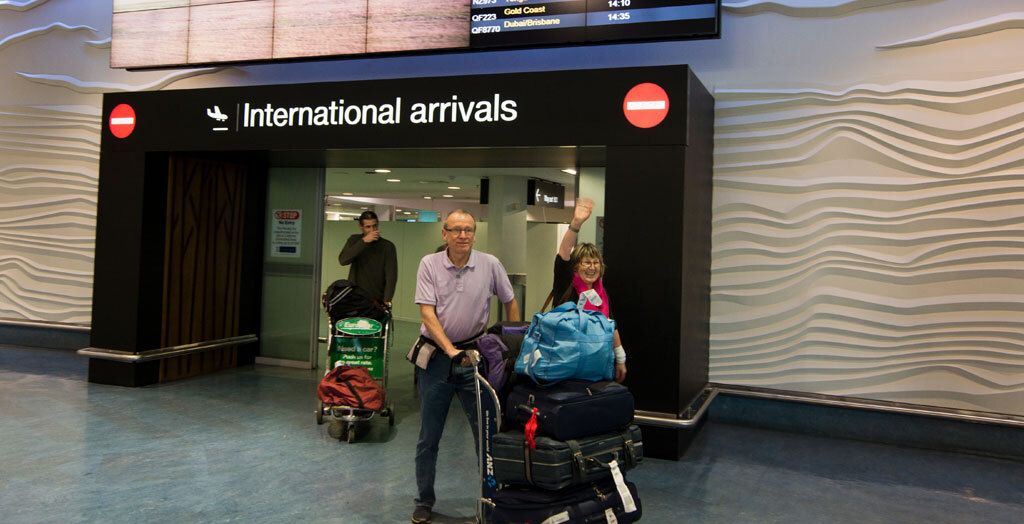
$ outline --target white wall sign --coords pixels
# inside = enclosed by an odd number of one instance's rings
[[[296,209],[272,210],[271,243],[271,257],[279,257],[296,258],[300,256],[301,231],[301,210]]]

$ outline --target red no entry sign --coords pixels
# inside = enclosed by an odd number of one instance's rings
[[[641,128],[649,128],[654,127],[661,123],[667,115],[669,108],[669,101],[667,93],[658,85],[651,83],[642,83],[635,86],[626,94],[623,104],[623,111],[626,118],[632,125]]]
[[[109,128],[112,134],[118,138],[124,138],[130,135],[134,130],[136,123],[136,115],[134,110],[129,104],[118,104],[111,112],[109,120]]]

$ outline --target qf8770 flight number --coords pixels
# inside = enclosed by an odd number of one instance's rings
[[[471,34],[475,34],[496,33],[501,31],[501,26],[498,25],[488,26],[471,27]]]

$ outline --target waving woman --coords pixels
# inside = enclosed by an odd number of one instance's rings
[[[554,263],[553,296],[557,305],[569,301],[579,303],[581,295],[585,297],[582,304],[583,309],[597,311],[612,319],[610,304],[602,279],[605,269],[602,255],[595,245],[591,243],[576,244],[580,228],[591,215],[593,207],[593,200],[586,198],[579,198],[576,203],[573,219],[561,241]],[[615,381],[622,382],[626,377],[625,351],[622,346],[618,328],[613,333],[613,344],[615,356]]]

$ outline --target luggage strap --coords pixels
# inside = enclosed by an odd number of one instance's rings
[[[466,339],[456,342],[452,342],[454,348],[462,350],[472,348],[474,343],[487,332],[484,330]],[[420,341],[427,343],[437,348],[440,348],[439,344],[428,337],[424,335],[420,335]]]
[[[340,382],[347,387],[353,396],[356,400],[358,404],[358,409],[365,409],[365,404],[363,400],[349,380],[344,380],[346,381]]]
[[[524,459],[525,477],[528,484],[533,484],[532,473],[532,460],[531,449],[528,444],[525,440],[523,445],[524,451]]]
[[[566,443],[572,454],[573,466],[571,469],[574,484],[578,484],[583,482],[583,474],[585,470],[586,460],[583,456],[581,448],[578,441],[574,440],[567,440]]]
[[[626,461],[626,466],[631,468],[636,466],[638,462],[636,454],[636,450],[630,429],[628,428],[622,433],[624,453]]]
[[[350,285],[337,294],[329,300],[328,307],[329,308],[333,306],[339,302],[349,294],[350,294],[353,289],[351,285]]]
[[[428,345],[433,348],[426,361],[432,360],[436,351],[441,348],[437,343],[428,337],[421,334],[406,358],[412,363],[419,366],[418,361],[420,353],[424,345]],[[482,331],[467,339],[453,343],[454,348],[463,350],[473,347],[473,345],[480,337],[484,335],[485,331]],[[426,369],[428,363],[424,362],[421,368]],[[451,368],[455,368],[453,362],[449,371],[449,378],[451,375]]]

